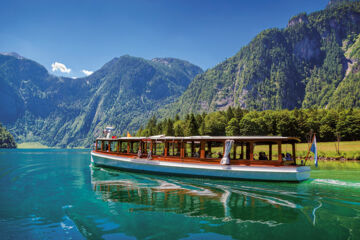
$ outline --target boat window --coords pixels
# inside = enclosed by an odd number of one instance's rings
[[[180,156],[180,143],[176,142],[169,142],[168,152],[168,156]]]
[[[120,144],[120,152],[123,153],[127,153],[127,150],[128,142],[121,141]]]
[[[103,151],[109,151],[109,141],[104,141],[103,147]]]
[[[266,143],[255,143],[254,146],[254,160],[269,160],[267,161],[273,160],[277,161],[279,159],[278,156],[278,144],[275,142],[270,142]],[[291,149],[291,145],[290,148],[288,149]]]
[[[116,152],[117,150],[117,142],[115,141],[111,141],[110,144],[110,152]]]
[[[185,157],[187,157],[200,158],[200,141],[190,141],[185,143]]]
[[[164,156],[165,146],[164,142],[156,141],[154,141],[153,144],[153,148],[152,155]]]
[[[293,158],[292,145],[288,143],[289,144],[282,144],[281,146],[281,150],[282,160],[286,162],[287,161],[291,161],[295,160]],[[276,147],[276,156],[273,156],[273,161],[275,157],[277,161],[279,158],[277,154],[278,145],[277,144],[272,146]],[[274,153],[274,150],[273,151]]]
[[[232,148],[230,153],[230,157],[231,159],[240,160],[248,160],[250,159],[246,157],[248,156],[249,158],[249,152],[247,155],[247,148],[248,150],[250,149],[246,147],[248,144],[244,142],[235,142]]]
[[[97,149],[95,150],[100,151],[101,151],[101,148],[102,142],[103,141],[99,140],[97,142]]]
[[[134,153],[137,154],[139,149],[139,142],[130,142],[130,153]]]
[[[223,156],[224,146],[224,142],[221,142],[209,141],[205,143],[205,157],[208,158],[222,158]]]
[[[152,141],[145,141],[143,142],[144,144],[143,148],[144,146],[143,151],[144,153],[148,153],[151,149],[150,150],[151,142]]]

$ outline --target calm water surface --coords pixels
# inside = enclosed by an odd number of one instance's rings
[[[2,150],[0,154],[0,229],[1,239],[191,239],[360,239],[360,177],[358,171],[312,171],[313,179],[299,184],[237,181],[228,181],[171,177],[129,173],[93,167],[90,166],[90,152],[86,150]]]

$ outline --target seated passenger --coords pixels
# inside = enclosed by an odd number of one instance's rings
[[[266,156],[265,152],[260,152],[259,155],[259,160],[268,160],[267,156]]]
[[[223,156],[221,152],[218,152],[218,158],[222,158]]]
[[[285,160],[287,161],[291,161],[292,160],[291,155],[290,153],[286,153]]]

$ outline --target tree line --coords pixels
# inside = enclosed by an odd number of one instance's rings
[[[145,126],[140,127],[136,133],[136,136],[150,136],[164,134],[167,136],[195,136],[199,135],[222,136],[291,136],[298,137],[304,142],[308,141],[312,134],[316,133],[318,141],[334,141],[341,140],[345,141],[360,140],[360,109],[304,109],[282,110],[251,111],[242,109],[238,107],[230,107],[226,110],[207,113],[194,114],[192,113],[188,114],[181,118],[177,115],[173,118],[166,118],[160,121],[154,114],[149,120]]]

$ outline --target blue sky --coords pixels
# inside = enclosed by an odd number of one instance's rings
[[[133,0],[129,1],[93,0],[52,1],[48,0],[13,0],[9,1],[1,0],[0,15],[0,52],[16,52],[23,56],[34,60],[45,66],[52,74],[72,77],[81,77],[86,75],[81,70],[95,71],[113,58],[127,54],[148,59],[156,57],[172,57],[187,60],[205,69],[213,67],[218,63],[233,55],[251,40],[256,34],[265,29],[274,27],[284,28],[291,16],[301,12],[311,12],[324,9],[328,0],[240,0],[236,1],[216,0]],[[62,63],[67,66],[66,72],[59,71]],[[52,72],[52,65],[59,70]]]

